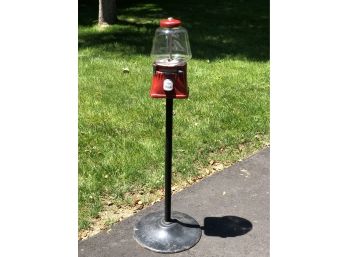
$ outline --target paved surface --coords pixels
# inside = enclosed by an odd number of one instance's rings
[[[225,257],[229,256],[244,257],[269,257],[269,149],[264,149],[255,155],[207,178],[196,184],[174,195],[173,194],[172,210],[183,212],[195,218],[203,228],[202,237],[198,244],[189,250],[174,254],[174,256],[211,257]],[[163,209],[163,201],[141,211],[137,214],[113,226],[109,233],[103,232],[86,240],[79,242],[79,257],[141,257],[162,256],[167,254],[155,253],[141,247],[133,240],[133,226],[145,214]]]

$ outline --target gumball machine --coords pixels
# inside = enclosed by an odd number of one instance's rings
[[[172,253],[184,251],[194,246],[200,240],[202,232],[200,225],[195,219],[184,213],[176,211],[171,212],[171,190],[172,168],[172,138],[173,116],[173,99],[183,99],[188,98],[189,94],[187,79],[187,62],[192,58],[187,30],[181,26],[181,21],[177,19],[169,18],[160,21],[160,26],[155,33],[151,54],[154,62],[153,67],[152,85],[150,91],[151,98],[166,98],[166,123],[165,158],[165,188],[164,211],[150,213],[142,217],[136,224],[134,228],[134,239],[143,247],[156,252],[167,253]]]
[[[170,18],[160,21],[160,26],[155,33],[151,54],[154,61],[153,66],[153,71],[152,86],[150,92],[151,97],[156,98],[187,98],[189,93],[187,83],[187,61],[191,59],[192,55],[191,53],[187,30],[181,26],[181,21],[177,19]]]

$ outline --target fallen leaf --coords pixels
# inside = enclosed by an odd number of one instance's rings
[[[246,169],[242,169],[240,170],[243,174],[240,175],[245,175],[245,177],[249,177],[250,173],[250,171],[249,173]]]
[[[217,164],[213,167],[213,169],[218,171],[223,170],[224,167],[223,164],[219,164],[221,163]]]
[[[243,144],[239,144],[238,147],[241,152],[245,147]]]
[[[137,205],[136,208],[136,210],[140,210],[143,209],[144,206],[142,205]]]

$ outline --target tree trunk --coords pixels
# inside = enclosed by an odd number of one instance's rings
[[[108,25],[115,24],[117,20],[116,11],[116,0],[99,0],[99,14],[98,21],[99,25]]]

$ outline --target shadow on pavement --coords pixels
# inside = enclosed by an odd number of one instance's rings
[[[243,235],[247,233],[252,230],[252,223],[248,220],[240,217],[234,216],[225,216],[223,217],[206,217],[204,220],[204,226],[202,229],[204,230],[204,234],[208,236],[213,236],[226,238],[227,237],[234,237]]]
[[[200,226],[206,236],[212,236],[225,238],[228,237],[234,237],[243,235],[247,233],[252,230],[252,224],[249,220],[236,216],[225,216],[221,217],[206,217],[204,220],[204,226]],[[186,224],[177,220],[172,221],[188,227],[200,227],[197,225]]]

